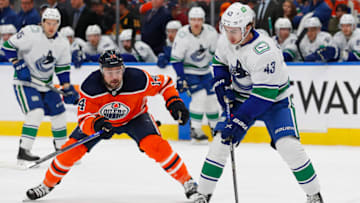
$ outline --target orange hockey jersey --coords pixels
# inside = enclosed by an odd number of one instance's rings
[[[112,91],[108,90],[104,83],[100,70],[94,72],[89,75],[82,84],[80,88],[80,99],[78,105],[78,120],[79,126],[83,133],[90,135],[94,133],[93,122],[97,116],[103,116],[108,119],[114,127],[116,127],[124,125],[137,116],[147,112],[147,96],[153,96],[159,93],[161,93],[166,102],[170,98],[179,96],[172,80],[169,76],[159,75],[151,75],[147,72],[140,69],[127,67],[124,73],[122,87],[116,91]]]

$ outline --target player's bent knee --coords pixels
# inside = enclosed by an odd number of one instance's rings
[[[44,110],[41,108],[37,108],[35,109],[34,109],[28,112],[25,117],[25,123],[28,124],[34,125],[36,126],[40,125],[41,122],[44,116]]]
[[[83,145],[80,145],[76,147],[65,152],[61,154],[56,157],[58,161],[59,161],[64,165],[69,167],[72,166],[72,165],[83,157],[87,151],[87,147]],[[76,142],[77,142],[77,140],[73,138],[71,138],[61,147],[64,148]]]
[[[139,145],[141,150],[142,150],[151,158],[158,162],[161,162],[165,160],[172,152],[173,151],[169,143],[158,135],[148,135],[140,141]]]
[[[292,136],[286,136],[281,138],[275,143],[275,145],[277,150],[284,160],[292,166],[297,166],[301,164],[302,164],[308,160],[308,158],[305,151],[303,147],[298,139]]]
[[[60,128],[66,126],[66,113],[64,112],[58,115],[54,116],[51,117],[52,127],[52,128],[57,129],[55,128]]]

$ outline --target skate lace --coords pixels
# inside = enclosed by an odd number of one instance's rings
[[[307,203],[322,203],[320,198],[319,195],[310,195],[312,196],[307,196]]]
[[[190,179],[190,180],[184,183],[184,186],[186,193],[193,192],[195,192],[197,189],[197,184],[194,180]]]
[[[194,203],[207,203],[207,199],[206,199],[205,195],[199,193],[195,193],[197,194],[194,194]]]
[[[32,189],[32,191],[36,196],[37,197],[39,198],[44,196],[49,193],[49,188],[46,186],[42,184],[37,187]]]

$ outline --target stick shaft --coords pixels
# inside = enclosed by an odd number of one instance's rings
[[[231,162],[233,178],[234,193],[235,197],[235,202],[238,203],[238,196],[237,183],[236,166],[235,160],[234,145],[232,141],[232,137],[234,136],[231,136],[230,143],[230,150]],[[227,121],[230,122],[231,118],[230,106],[230,102],[228,98],[226,97],[225,96],[224,100],[226,104],[226,111]]]
[[[28,168],[32,168],[54,157],[67,151],[80,145],[90,141],[100,136],[103,131],[104,130],[101,130],[97,132],[78,141],[77,142],[63,148],[57,151],[53,152],[38,160],[34,162],[29,164],[27,167]]]

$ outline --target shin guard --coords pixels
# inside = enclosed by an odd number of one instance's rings
[[[87,148],[83,145],[80,145],[55,157],[51,163],[51,164],[46,173],[46,174],[45,178],[43,182],[46,186],[50,187],[54,187],[67,173],[71,168],[75,162],[81,159],[83,155],[87,152]],[[71,138],[61,147],[63,148],[77,142],[77,140],[72,138]]]
[[[140,140],[140,149],[144,151],[148,156],[158,162],[163,169],[170,175],[175,179],[182,184],[191,178],[186,167],[181,158],[177,153],[173,151],[169,143],[158,135],[150,135]]]
[[[306,194],[311,195],[315,194],[320,192],[320,186],[318,178],[311,161],[300,142],[296,138],[289,136],[279,139],[276,143],[276,148],[278,152],[291,169],[295,177],[299,184]]]

